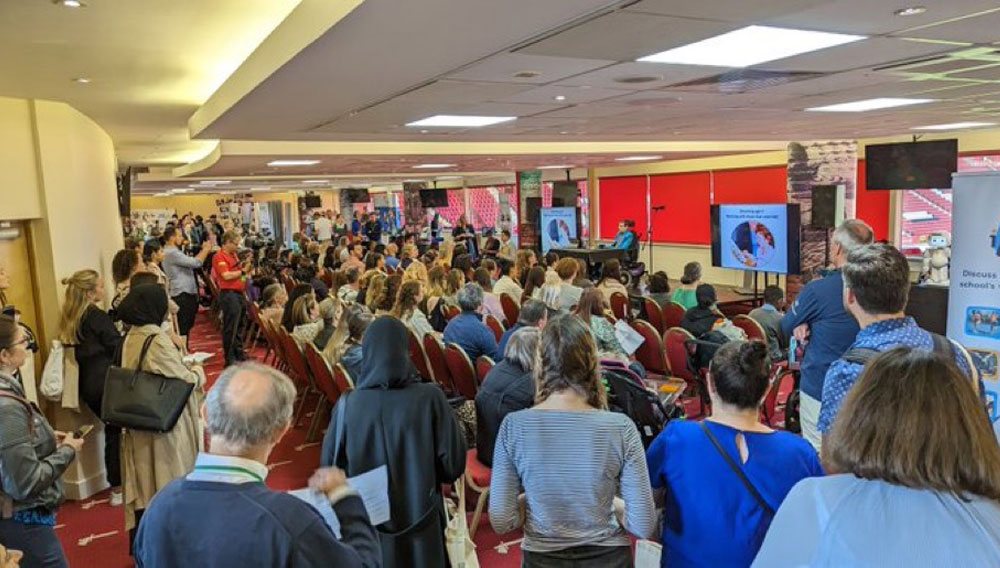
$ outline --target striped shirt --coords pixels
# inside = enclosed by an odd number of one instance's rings
[[[523,491],[526,499],[523,549],[534,552],[550,552],[578,546],[625,546],[629,544],[625,529],[641,538],[649,538],[655,530],[656,518],[643,445],[634,424],[623,414],[604,411],[564,411],[528,409],[508,414],[499,430],[494,452],[489,509],[490,523],[499,534],[510,532],[520,525],[518,497]],[[619,493],[625,502],[625,527],[620,526],[613,512],[613,498]]]

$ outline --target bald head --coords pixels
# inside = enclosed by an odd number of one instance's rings
[[[291,421],[296,390],[288,377],[273,368],[253,363],[242,363],[225,369],[208,393],[205,404],[206,427],[213,438],[217,438],[231,450],[243,451],[275,441],[276,437]]]

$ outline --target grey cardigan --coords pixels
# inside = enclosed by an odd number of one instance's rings
[[[30,410],[22,402],[0,395],[0,488],[3,513],[7,513],[9,505],[13,505],[11,513],[39,507],[53,513],[64,499],[61,476],[75,457],[75,450],[69,446],[57,446],[55,433],[44,417],[33,404]],[[26,395],[18,379],[0,372],[0,392],[22,398]]]

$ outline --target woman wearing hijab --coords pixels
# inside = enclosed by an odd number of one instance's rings
[[[455,481],[464,472],[466,449],[464,436],[441,389],[435,385],[421,382],[407,354],[408,334],[406,326],[397,319],[386,316],[374,321],[364,336],[362,374],[353,391],[342,396],[331,417],[330,426],[323,442],[322,464],[342,467],[348,476],[355,476],[382,466],[387,467],[391,520],[378,526],[384,567],[436,568],[448,565],[444,536],[445,518],[440,487]]]
[[[126,529],[130,531],[130,542],[143,511],[157,492],[173,480],[191,471],[203,441],[199,420],[199,409],[201,402],[201,388],[206,377],[200,365],[186,366],[179,350],[160,326],[167,315],[168,299],[164,287],[153,284],[144,284],[131,289],[116,311],[123,322],[130,326],[122,347],[122,368],[137,369],[143,344],[148,337],[153,337],[140,370],[195,384],[195,389],[171,432],[161,433],[125,429],[123,433],[121,457],[123,474]]]

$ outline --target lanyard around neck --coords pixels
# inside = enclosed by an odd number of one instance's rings
[[[195,465],[194,470],[199,471],[219,471],[224,472],[245,474],[257,481],[263,483],[264,479],[260,475],[245,468],[236,466]]]

